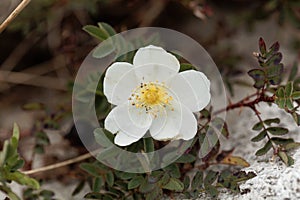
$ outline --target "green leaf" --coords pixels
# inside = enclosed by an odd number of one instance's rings
[[[1,167],[5,164],[8,152],[8,149],[10,145],[8,140],[5,140],[4,142],[2,151],[0,151],[0,165]]]
[[[288,133],[288,129],[281,127],[270,127],[266,129],[268,132],[274,135],[284,135]]]
[[[283,87],[280,87],[276,92],[276,96],[282,98],[286,97],[285,96],[284,94],[285,94]]]
[[[80,181],[73,191],[72,194],[72,196],[74,196],[80,193],[82,190],[85,184],[85,183],[84,179],[83,181]]]
[[[271,141],[275,143],[275,144],[282,145],[286,145],[290,143],[294,142],[294,140],[290,138],[282,138],[278,137],[274,137],[270,139],[272,140]]]
[[[99,192],[101,188],[104,184],[103,178],[101,177],[96,177],[94,178],[93,189],[92,187],[93,192]]]
[[[156,186],[156,184],[151,183],[150,184],[146,178],[141,184],[139,188],[139,191],[142,193],[148,193],[154,190]]]
[[[291,98],[287,98],[286,101],[286,106],[288,109],[289,110],[293,110],[294,108],[293,103]]]
[[[270,140],[263,146],[265,147],[263,147],[256,152],[255,155],[257,156],[261,156],[265,154],[272,148],[272,144]]]
[[[184,190],[187,190],[189,188],[190,184],[190,180],[189,176],[185,176],[183,182],[184,186]]]
[[[179,165],[173,164],[172,164],[168,166],[163,169],[165,171],[169,173],[171,177],[178,178],[182,177],[181,176],[180,170],[178,166]]]
[[[286,99],[284,98],[279,98],[275,100],[275,102],[279,107],[280,108],[284,109],[286,105]]]
[[[263,126],[263,123],[261,122],[259,122],[255,124],[252,128],[252,130],[254,130],[258,131],[262,130]]]
[[[282,151],[280,151],[279,150],[278,155],[285,164],[288,165],[288,157],[286,153]]]
[[[229,133],[230,135],[228,127],[226,122],[225,121],[221,132],[223,136],[226,136],[224,137],[228,139],[229,137]]]
[[[196,70],[196,68],[192,65],[188,63],[181,63],[180,66],[180,72],[188,70]]]
[[[288,164],[286,165],[290,166],[294,164],[294,160],[291,156],[287,155],[288,159]]]
[[[80,168],[87,172],[93,176],[97,177],[101,175],[100,174],[99,172],[102,170],[94,164],[90,163],[81,163],[80,166]]]
[[[19,136],[20,138],[20,132],[19,127],[15,122],[14,124],[13,131],[13,135],[11,139],[11,142],[13,146],[13,150],[14,149],[16,150],[18,146]]]
[[[292,95],[293,89],[293,82],[288,82],[285,88],[285,94],[288,98],[289,97]]]
[[[286,150],[294,149],[295,148],[299,148],[300,147],[300,143],[296,142],[293,142],[289,143],[284,146]]]
[[[153,171],[149,177],[148,175],[148,182],[152,183],[156,183],[160,181],[160,182],[164,182],[161,180],[163,178],[165,174],[169,174],[167,173],[163,173],[165,172],[158,170],[160,171]]]
[[[170,178],[169,182],[165,185],[162,186],[163,189],[167,189],[173,191],[179,192],[183,191],[184,187],[184,184],[179,180],[175,178]]]
[[[264,120],[264,123],[269,126],[273,123],[279,124],[280,123],[280,119],[278,118],[272,118],[270,119]]]
[[[266,50],[266,45],[263,39],[264,38],[259,38],[259,48],[262,55],[263,57],[265,55],[267,51]]]
[[[159,198],[162,193],[162,190],[160,188],[156,187],[154,190],[147,194],[146,195],[146,199],[144,200],[153,200],[162,199],[160,198]]]
[[[100,22],[99,24],[98,22],[98,25],[101,30],[105,30],[108,35],[108,36],[112,36],[116,34],[116,32],[113,27],[108,24],[104,22]]]
[[[94,133],[94,135],[96,142],[102,146],[103,147],[108,147],[112,145],[113,145],[111,141],[110,141],[105,133],[106,130],[102,128],[96,128],[93,133]]]
[[[291,94],[292,99],[296,100],[300,99],[300,91],[296,91],[294,92],[293,92],[292,96]]]
[[[103,195],[101,193],[93,192],[89,192],[91,193],[87,193],[84,197],[86,199],[103,199]]]
[[[277,85],[281,82],[281,78],[283,71],[283,64],[278,64],[280,65],[276,65],[265,67],[266,75],[267,73],[267,78],[268,82],[272,85]]]
[[[279,51],[280,46],[278,42],[275,42],[269,49],[269,51],[271,54],[272,55],[277,52]]]
[[[144,180],[145,179],[141,176],[137,176],[135,177],[129,181],[128,186],[128,190],[130,190],[136,188],[140,186]]]
[[[115,51],[115,46],[112,40],[110,39],[109,39],[104,42],[100,44],[94,49],[93,54],[92,52],[93,57],[98,58],[103,58],[107,56]]]
[[[134,178],[134,177],[138,175],[136,173],[132,173],[117,171],[114,172],[117,177],[123,180],[126,180]]]
[[[265,65],[266,64],[268,66],[272,66],[277,65],[281,62],[282,58],[282,53],[278,52],[274,54],[266,61]]]
[[[214,159],[214,157],[216,157],[218,153],[220,148],[220,144],[218,136],[219,132],[218,134],[216,131],[217,130],[211,127],[206,131],[206,136],[204,139],[203,143],[199,143],[201,144],[201,148],[199,154],[200,156],[205,155],[206,156],[202,157],[202,161],[207,162],[210,160]],[[209,151],[206,151],[207,150]],[[204,151],[204,154],[203,153]]]
[[[109,172],[105,174],[105,177],[106,181],[109,186],[113,186],[114,184],[114,175],[112,171],[109,171]]]
[[[294,120],[299,127],[300,125],[300,115],[295,112],[293,112],[292,115]]]
[[[6,166],[10,168],[14,166],[16,166],[14,165],[18,162],[19,158],[18,154],[15,154],[11,156],[6,159]]]
[[[10,199],[8,200],[21,200],[18,196],[18,195],[13,192],[10,188],[6,186],[0,185],[0,191],[5,192],[3,193],[7,194]]]
[[[11,171],[15,171],[23,167],[25,163],[26,162],[22,159],[20,159],[15,162],[14,163],[11,167],[10,171],[11,169]]]
[[[255,81],[254,87],[259,89],[263,87],[265,83],[266,76],[264,71],[260,69],[253,69],[248,72],[249,76],[251,76]]]
[[[152,138],[150,137],[146,138],[143,138],[144,145],[144,149],[146,153],[152,152],[155,151],[154,147],[154,143]]]
[[[205,157],[211,150],[209,143],[210,141],[209,142],[208,137],[205,136],[207,135],[202,133],[200,134],[199,135],[199,143],[201,146],[200,151],[199,149],[199,154],[200,158]]]
[[[248,70],[248,74],[255,80],[264,80],[265,78],[265,72],[263,70],[259,69],[253,69],[249,71]]]
[[[104,160],[109,158],[113,158],[117,156],[118,154],[119,156],[119,151],[116,151],[115,146],[111,146],[102,150],[98,153],[97,158],[99,160]]]
[[[205,189],[208,194],[213,198],[216,198],[218,196],[219,192],[216,188],[217,187],[215,187],[211,185],[207,185],[206,187],[205,185]]]
[[[96,26],[91,25],[87,25],[83,27],[84,32],[85,31],[92,36],[100,40],[100,41],[104,41],[105,40],[109,37],[108,33]]]
[[[201,188],[203,183],[203,172],[201,171],[197,171],[197,172],[193,178],[191,185],[191,189],[194,190]]]
[[[124,191],[128,190],[128,183],[123,181],[124,180],[117,180],[116,179],[115,184],[119,189],[120,187],[120,190]],[[109,189],[113,189],[111,186]],[[117,192],[112,191],[112,192],[117,193]]]
[[[205,186],[210,185],[217,179],[218,174],[219,173],[211,170],[209,170],[205,178],[204,179],[204,184]]]
[[[189,154],[183,154],[181,157],[176,160],[176,163],[191,163],[195,161],[196,159],[197,158],[193,155]]]
[[[257,80],[253,86],[258,89],[259,89],[263,88],[265,84],[265,80]]]
[[[216,128],[218,130],[222,130],[220,129],[224,128],[225,122],[222,118],[218,117],[214,118],[211,122],[212,126]]]
[[[14,181],[22,185],[25,185],[31,187],[35,189],[39,189],[40,187],[39,182],[32,178],[31,178],[24,174],[18,171],[16,171],[12,173],[8,173],[6,176],[7,179],[13,181]]]

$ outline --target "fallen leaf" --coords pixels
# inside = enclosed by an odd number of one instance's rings
[[[228,155],[228,156],[224,158],[224,159],[220,161],[221,164],[234,165],[242,166],[245,167],[249,167],[250,165],[245,159],[241,158],[242,157]]]

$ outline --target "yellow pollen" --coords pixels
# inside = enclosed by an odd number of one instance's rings
[[[166,107],[166,106],[170,105],[170,101],[174,98],[168,94],[167,89],[164,85],[165,84],[159,84],[156,80],[156,82],[141,83],[134,91],[132,95],[130,95],[134,98],[129,98],[130,102],[131,100],[131,105],[136,107],[139,108],[145,108],[146,112],[150,112],[154,117],[158,115],[157,114],[161,112],[161,109]]]
[[[146,104],[152,105],[158,103],[161,93],[160,95],[160,90],[158,88],[154,87],[149,87],[151,88],[146,89],[146,91],[142,91],[143,96],[142,97],[144,100]]]

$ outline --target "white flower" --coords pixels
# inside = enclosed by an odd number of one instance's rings
[[[116,105],[108,115],[103,126],[113,134],[117,134],[114,141],[118,146],[127,146],[141,139],[146,133],[149,130],[151,136],[157,140],[171,140],[178,139],[189,140],[193,138],[197,131],[197,121],[193,113],[201,110],[208,105],[210,98],[210,82],[202,72],[191,70],[178,73],[180,68],[180,64],[176,57],[164,50],[163,48],[150,45],[139,49],[135,55],[132,64],[125,62],[117,62],[111,65],[107,70],[103,83],[104,93],[110,103]]]

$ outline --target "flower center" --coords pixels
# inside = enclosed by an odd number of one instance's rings
[[[139,87],[134,90],[130,98],[128,99],[130,100],[132,105],[138,108],[145,108],[146,112],[149,113],[149,112],[155,116],[160,112],[162,107],[167,107],[165,106],[170,105],[170,101],[174,98],[168,94],[166,86],[157,82],[150,82],[146,83],[142,83]]]
[[[147,87],[147,85],[144,85],[141,90],[141,100],[144,101],[145,104],[150,105],[154,105],[160,102],[160,99],[163,98],[164,94],[163,95],[162,91],[163,93],[162,88],[161,88],[156,85],[150,83]]]

